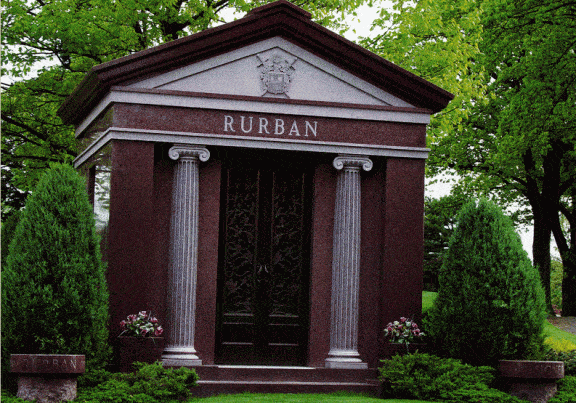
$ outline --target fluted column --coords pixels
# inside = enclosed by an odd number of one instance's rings
[[[198,244],[199,198],[199,161],[207,161],[210,156],[209,151],[203,147],[184,145],[176,145],[169,149],[169,157],[177,162],[174,173],[171,227],[171,235],[170,266],[168,290],[168,326],[167,343],[162,359],[164,365],[181,366],[194,366],[202,364],[194,347],[196,300]]]
[[[361,221],[361,170],[369,171],[373,165],[371,160],[366,157],[343,155],[334,159],[333,166],[340,171],[337,181],[337,188],[334,223],[332,278],[331,319],[330,348],[329,355],[324,364],[328,368],[367,368],[367,364],[360,360],[357,346],[358,334],[359,293]]]

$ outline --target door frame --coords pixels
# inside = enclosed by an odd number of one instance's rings
[[[309,153],[262,150],[235,150],[226,150],[223,156],[220,196],[220,226],[218,234],[217,302],[216,317],[215,360],[216,364],[289,365],[306,365],[308,358],[311,301],[310,297],[312,262],[312,230],[313,187],[314,168]],[[247,360],[225,354],[222,342],[224,315],[222,302],[225,278],[224,277],[224,249],[226,225],[228,182],[229,169],[241,169],[245,164],[266,170],[273,170],[287,171],[293,166],[304,174],[303,191],[304,205],[301,213],[302,221],[305,225],[303,232],[302,272],[300,278],[303,283],[300,295],[304,296],[305,302],[304,306],[299,310],[301,331],[298,357],[279,361],[265,361],[258,359],[258,354]],[[281,168],[268,168],[272,162]]]

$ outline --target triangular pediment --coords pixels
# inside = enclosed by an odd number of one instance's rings
[[[292,100],[386,107],[414,108],[435,113],[446,107],[453,95],[355,44],[312,21],[310,14],[285,0],[280,0],[255,9],[241,19],[94,67],[58,111],[64,122],[78,125],[103,101],[113,88],[160,91],[176,91],[180,93],[211,94],[246,97],[281,98]],[[277,80],[290,83],[284,90],[263,88],[260,66],[276,54],[293,70],[291,76],[286,72],[266,77],[281,85]]]
[[[227,95],[280,98],[309,101],[404,107],[414,107],[408,103],[397,97],[320,58],[300,47],[280,37],[276,37],[162,74],[130,84],[129,88],[138,88]]]

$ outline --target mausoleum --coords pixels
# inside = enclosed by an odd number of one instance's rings
[[[383,326],[401,316],[420,318],[422,285],[424,174],[427,155],[426,128],[431,115],[445,108],[454,96],[313,22],[309,13],[283,0],[257,8],[239,20],[94,67],[59,110],[64,122],[75,125],[81,151],[74,165],[86,175],[101,233],[108,270],[112,337],[121,332],[117,324],[129,314],[151,309],[167,330],[163,363],[174,366],[263,365],[357,370],[376,367],[386,347],[383,337]]]

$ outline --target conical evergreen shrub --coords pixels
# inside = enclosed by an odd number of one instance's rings
[[[459,215],[457,227],[451,239],[444,263],[440,271],[438,296],[431,311],[427,330],[439,352],[447,356],[460,359],[474,365],[496,365],[499,359],[537,359],[543,352],[545,310],[544,295],[538,273],[531,263],[511,222],[495,204],[485,200],[465,205]]]
[[[105,268],[101,259],[99,241],[95,229],[92,208],[89,202],[83,178],[70,166],[56,164],[42,178],[33,193],[28,198],[9,248],[6,264],[2,271],[2,349],[3,373],[6,369],[11,354],[85,354],[88,366],[97,367],[104,363],[110,351],[107,342],[108,295],[105,279]]]

